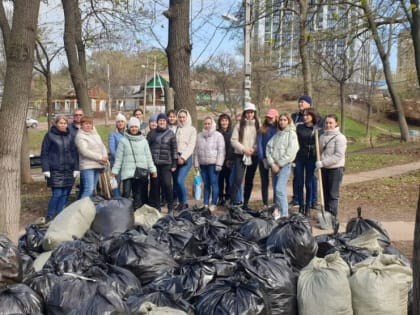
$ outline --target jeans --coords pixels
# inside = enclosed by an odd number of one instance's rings
[[[261,161],[260,160],[258,164],[261,181],[261,190],[262,200],[264,205],[268,205],[268,196],[269,178],[269,174],[270,170],[265,168],[264,165],[265,164]],[[275,201],[275,196],[274,199]]]
[[[280,169],[279,173],[272,175],[273,192],[275,192],[275,203],[280,212],[282,217],[288,217],[288,210],[287,189],[287,185],[288,181],[291,171],[291,164],[289,163]]]
[[[313,200],[313,181],[315,166],[315,159],[305,159],[296,159],[295,163],[296,165],[295,172],[297,184],[297,195],[299,206],[303,207],[305,203],[304,204],[304,199],[303,188],[305,185],[306,193],[306,206],[311,207]]]
[[[52,218],[59,214],[62,211],[68,200],[71,190],[72,187],[66,187],[54,188],[53,186],[52,191],[52,195],[48,204],[47,216]]]
[[[232,203],[242,203],[243,201],[243,192],[242,185],[241,185],[238,190],[236,194],[235,198],[230,197]],[[234,163],[231,167],[231,171],[229,179],[229,194],[232,190],[232,189],[236,174],[236,169],[234,165]]]
[[[130,198],[130,194],[132,194],[133,198],[133,206],[134,210],[136,210],[142,206],[146,203],[147,203],[148,196],[147,192],[148,186],[148,179],[139,179],[130,178],[123,180],[123,191],[122,196],[125,198]]]
[[[325,205],[325,210],[328,211],[335,216],[337,216],[338,210],[339,197],[339,193],[344,171],[344,167],[336,168],[330,169],[322,168],[322,176],[323,190]]]
[[[80,195],[80,199],[86,197],[92,197],[94,194],[99,178],[102,169],[87,169],[85,170],[81,170],[80,172],[81,190]]]
[[[311,205],[317,205],[318,201],[318,180],[316,176],[313,176],[312,191],[312,198]],[[297,189],[298,191],[297,185],[298,183],[296,175],[296,168],[294,168],[293,185],[292,205],[299,204],[299,203],[297,195]]]
[[[185,183],[185,179],[187,176],[192,166],[192,157],[190,156],[185,162],[185,164],[177,167],[176,172],[176,176],[175,189],[177,194],[178,202],[183,205],[186,204],[187,198],[187,191]]]
[[[200,165],[201,175],[204,185],[204,197],[203,199],[204,205],[209,205],[210,193],[211,195],[211,205],[215,205],[217,204],[217,200],[219,193],[219,189],[218,182],[219,172],[216,172],[215,168],[215,164],[211,164],[213,165]]]
[[[156,208],[160,210],[160,202],[164,196],[168,206],[168,212],[170,212],[174,209],[173,203],[172,174],[171,169],[171,165],[156,165],[157,171],[157,178],[151,178],[150,187],[149,200],[151,205]]]
[[[221,200],[225,200],[229,199],[229,189],[230,185],[229,180],[230,180],[231,168],[230,168],[225,165],[223,165],[222,169],[219,173],[218,179],[219,199]]]
[[[244,195],[244,206],[247,206],[250,198],[253,186],[253,182],[255,174],[258,164],[258,158],[256,155],[252,156],[252,164],[248,166],[244,165],[242,159],[244,155],[234,154],[234,166],[236,170],[233,184],[232,188],[231,197],[234,202],[240,202],[236,198],[244,176],[245,174]]]

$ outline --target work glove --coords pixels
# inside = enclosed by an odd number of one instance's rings
[[[48,171],[44,172],[43,173],[44,177],[49,178],[51,177],[51,173]]]
[[[73,177],[75,178],[79,176],[80,172],[78,171],[73,171]]]
[[[220,172],[222,170],[222,166],[218,165],[217,164],[215,168],[216,172]]]

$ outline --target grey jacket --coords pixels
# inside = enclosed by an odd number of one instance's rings
[[[215,165],[222,166],[224,162],[226,152],[225,151],[225,144],[223,135],[220,132],[216,131],[216,125],[213,119],[212,124],[210,131],[204,130],[198,134],[197,140],[194,153],[194,166],[197,167],[200,165]]]
[[[293,162],[299,149],[299,145],[296,132],[294,126],[288,126],[283,130],[279,130],[269,141],[266,148],[267,164],[271,167],[274,163],[281,167]]]
[[[320,138],[320,146],[322,167],[327,168],[333,168],[344,167],[345,163],[345,154],[347,146],[347,141],[345,136],[339,131],[339,127],[334,128],[336,129],[330,130],[324,130],[324,132]]]

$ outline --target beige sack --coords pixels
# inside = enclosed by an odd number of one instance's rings
[[[380,237],[380,233],[376,230],[372,228],[365,231],[357,237],[349,241],[348,240],[348,244],[355,247],[362,248],[366,249],[374,253],[381,253],[383,252],[383,248],[379,245],[378,240],[379,235]]]
[[[351,293],[348,278],[350,274],[350,268],[341,257],[338,251],[323,258],[314,257],[310,263],[306,267],[301,270],[298,280],[297,293],[299,315],[312,315],[316,314],[329,315],[353,315]]]
[[[33,262],[33,267],[36,272],[41,271],[43,267],[50,257],[52,253],[52,251],[49,251],[41,253]]]
[[[141,306],[138,314],[141,315],[188,315],[185,312],[180,310],[167,307],[159,307],[149,302],[144,302]]]
[[[403,315],[407,314],[407,307],[408,293],[412,283],[412,269],[396,256],[390,255],[382,254],[376,257],[371,257],[353,266],[353,274],[349,279],[352,293],[352,302],[355,315]]]
[[[67,207],[51,221],[43,241],[43,246],[44,250],[52,250],[57,247],[60,243],[73,240],[73,237],[80,238],[88,231],[96,215],[96,209],[94,203],[87,197],[86,197],[71,204]]]
[[[145,204],[140,208],[138,209],[134,212],[135,222],[136,225],[143,225],[147,227],[147,228],[151,228],[156,222],[158,219],[162,217],[161,213],[156,209],[146,204]]]

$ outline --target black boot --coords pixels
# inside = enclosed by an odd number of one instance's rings
[[[304,215],[305,214],[305,210],[304,206],[299,206],[299,213],[300,213]]]
[[[305,210],[304,215],[309,218],[310,216],[310,208],[307,204],[305,207]]]

